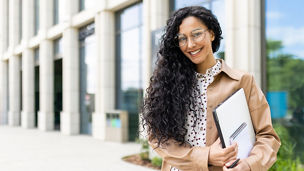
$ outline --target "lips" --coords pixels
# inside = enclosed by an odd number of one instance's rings
[[[194,56],[198,54],[203,48],[200,48],[200,49],[193,51],[189,52],[191,56]]]

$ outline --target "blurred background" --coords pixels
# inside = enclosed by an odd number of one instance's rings
[[[0,125],[18,126],[25,129],[34,128],[44,131],[51,131],[55,130],[67,135],[85,134],[102,140],[133,141],[139,138],[139,115],[141,103],[157,58],[156,54],[166,21],[173,12],[182,7],[192,5],[198,5],[211,9],[218,19],[223,31],[223,39],[219,50],[215,56],[224,59],[232,67],[251,72],[267,97],[271,110],[271,114],[275,128],[282,140],[282,146],[278,155],[278,160],[272,170],[303,170],[304,156],[304,24],[302,17],[304,1],[300,0],[287,1],[281,0],[125,0],[0,0]],[[111,136],[119,131],[116,137]],[[122,134],[120,129],[126,130]]]

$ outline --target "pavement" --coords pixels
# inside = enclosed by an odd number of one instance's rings
[[[132,143],[123,143],[107,142],[93,138],[87,135],[78,135],[72,136],[64,135],[57,131],[46,132],[35,129],[25,129],[20,127],[0,126],[0,171],[154,171],[150,169],[125,162],[121,158],[128,155],[138,153],[140,150],[140,144]]]

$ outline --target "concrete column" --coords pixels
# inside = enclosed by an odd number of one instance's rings
[[[63,43],[63,72],[63,111],[61,114],[61,133],[71,135],[74,134],[79,134],[80,130],[80,124],[79,101],[79,61],[79,55],[78,30],[74,28],[67,28],[63,33],[62,43]]]
[[[53,22],[53,1],[47,0],[41,0],[39,1],[40,5],[39,12],[40,17],[38,18],[40,19],[39,24],[40,24],[39,29],[40,27],[38,34],[42,36],[45,38],[47,33],[47,29],[52,26]]]
[[[60,115],[60,119],[61,123],[60,127],[63,134],[71,135],[80,133],[80,120],[79,95],[80,91],[79,86],[79,47],[78,34],[78,30],[70,26],[70,27],[64,30],[62,38],[63,49],[63,59],[62,63],[63,75],[63,110]],[[66,7],[65,8],[65,15],[70,22],[74,14],[76,14],[78,10],[79,4],[72,0],[66,0],[65,3]]]
[[[46,40],[47,29],[52,26],[52,5],[53,5],[52,1],[40,1],[40,29],[38,34],[44,39],[40,42],[39,58],[40,68],[39,66],[40,72],[40,110],[38,113],[38,126],[40,130],[50,131],[54,129],[54,105],[53,101],[54,97],[54,71],[53,48],[53,42],[50,40]]]
[[[92,133],[93,137],[104,140],[105,138],[105,112],[114,109],[115,105],[115,81],[114,83],[115,77],[115,46],[114,42],[115,34],[115,24],[114,19],[115,21],[114,13],[109,11],[101,11],[95,18],[95,31],[97,39],[98,55],[97,59],[98,65],[97,83],[95,99],[96,102],[95,113],[93,113],[92,126]]]
[[[21,96],[20,91],[20,57],[15,55],[11,55],[13,54],[13,50],[17,45],[19,42],[19,5],[18,0],[10,0],[9,3],[9,54],[11,54],[10,58],[9,59],[9,117],[8,122],[9,120],[9,125],[13,126],[17,126],[20,125],[20,100]]]
[[[9,0],[9,41],[10,51],[13,51],[14,47],[19,43],[19,4],[18,0]]]
[[[14,55],[10,57],[9,62],[9,117],[8,122],[10,126],[16,126],[20,125],[20,97],[21,99],[20,92],[20,67],[21,69],[20,62],[20,57]]]
[[[8,80],[8,73],[7,68],[8,70],[7,62],[2,60],[2,56],[5,52],[7,50],[8,44],[7,45],[8,39],[8,29],[7,25],[8,19],[8,10],[7,8],[8,2],[7,0],[3,0],[1,1],[0,2],[0,56],[1,54],[0,61],[0,124],[7,124],[8,122],[8,86],[7,88]]]
[[[8,65],[6,61],[2,61],[2,58],[0,61],[0,122],[1,126],[3,123],[4,125],[8,124]]]
[[[226,42],[225,57],[227,62],[231,67],[247,71],[253,74],[259,86],[261,86],[261,65],[261,34],[261,4],[260,6],[261,0],[254,1],[250,0],[225,0],[226,7],[227,35]]]
[[[23,15],[22,28],[23,34],[22,32],[23,38],[22,40],[25,45],[27,45],[29,40],[34,36],[34,0],[22,0],[23,4],[22,5],[23,10],[22,8]]]
[[[22,89],[23,95],[22,94],[23,100],[23,105],[22,109],[23,109],[21,116],[21,123],[22,127],[27,128],[34,128],[35,126],[35,94],[34,89],[35,87],[34,82],[35,84],[35,80],[34,73],[35,75],[34,64],[34,53],[32,49],[25,49],[22,54],[22,58],[23,62],[22,61],[23,68],[22,66],[23,70],[22,85],[23,85]]]
[[[145,10],[149,5],[150,7],[150,18],[151,26],[150,24],[151,30],[153,30],[158,29],[165,26],[166,24],[166,22],[169,17],[169,0],[148,0],[148,2],[144,2],[144,6]],[[147,3],[149,4],[146,4]]]
[[[78,0],[75,4],[75,0],[65,0],[65,4],[64,2],[65,8],[65,14],[64,14],[68,21],[71,21],[74,14],[76,14],[79,10],[79,5]]]
[[[38,126],[40,130],[44,130],[46,131],[53,130],[54,128],[54,105],[53,101],[54,97],[54,72],[53,51],[53,45],[52,41],[48,40],[43,40],[40,44],[39,50],[40,76],[40,83],[39,81],[40,87],[40,110],[38,113]]]
[[[21,123],[22,127],[27,128],[34,128],[35,126],[35,95],[34,88],[35,80],[34,73],[35,75],[34,64],[34,53],[32,49],[27,48],[23,50],[22,57],[22,63],[23,67],[22,78],[22,86],[23,84],[22,91],[22,98],[23,104],[22,102],[23,108],[22,106],[23,111],[21,113]],[[34,34],[34,21],[33,17],[34,13],[34,0],[23,0],[23,19],[22,28],[23,34],[22,44],[24,44],[26,48],[30,39]]]

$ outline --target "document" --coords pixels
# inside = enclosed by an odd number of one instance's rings
[[[252,148],[254,144],[250,141],[250,138],[247,125],[244,121],[240,126],[230,137],[230,145],[234,142],[236,142],[238,145],[238,151],[237,158],[243,159],[244,158],[248,157]]]
[[[225,100],[217,107],[213,111],[213,115],[218,132],[223,148],[230,146],[232,142],[237,142],[239,150],[238,153],[238,157],[241,159],[248,157],[253,146],[256,140],[255,136],[255,132],[252,124],[251,117],[248,107],[245,94],[243,89],[241,88]]]

